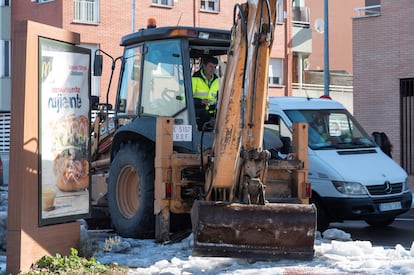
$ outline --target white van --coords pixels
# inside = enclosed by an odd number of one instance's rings
[[[337,101],[322,98],[272,97],[269,101],[269,117],[264,129],[277,133],[284,143],[284,148],[277,148],[279,157],[283,157],[289,150],[289,141],[291,137],[292,122],[307,122],[309,127],[308,146],[309,169],[308,179],[312,187],[312,195],[311,202],[316,205],[318,215],[318,229],[323,230],[327,228],[330,222],[340,222],[346,220],[363,220],[373,226],[385,226],[391,224],[397,216],[411,209],[412,195],[407,183],[407,173],[392,159],[383,152],[346,109]],[[263,147],[268,148],[265,138]]]

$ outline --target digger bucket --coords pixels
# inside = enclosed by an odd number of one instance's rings
[[[264,205],[252,205],[203,201],[195,201],[191,211],[192,226],[194,241],[193,256],[202,256],[233,257],[261,260],[271,260],[292,259],[311,260],[314,255],[314,241],[316,229],[316,209],[314,205],[302,204],[272,203]]]

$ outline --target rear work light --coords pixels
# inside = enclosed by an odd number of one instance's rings
[[[196,37],[197,35],[197,34],[195,30],[183,28],[177,28],[179,29],[174,29],[170,31],[170,36],[179,36]]]
[[[305,187],[306,197],[306,198],[310,198],[312,193],[311,183],[307,182]]]
[[[165,196],[168,200],[169,198],[170,200],[172,193],[171,183],[165,183]]]

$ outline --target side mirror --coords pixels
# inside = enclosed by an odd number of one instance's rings
[[[288,137],[282,137],[280,138],[283,144],[283,146],[280,150],[281,153],[283,154],[287,154],[292,153],[292,146],[291,139]]]
[[[90,97],[90,101],[91,109],[94,110],[98,110],[99,106],[99,97],[97,96],[92,96]]]
[[[101,76],[102,74],[102,68],[103,60],[103,56],[98,54],[95,54],[94,59],[94,67],[93,65],[94,71],[94,76]]]

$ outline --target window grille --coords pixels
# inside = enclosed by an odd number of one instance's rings
[[[401,130],[401,166],[410,174],[414,173],[414,143],[413,139],[414,135],[414,122],[413,118],[414,114],[414,78],[407,79],[400,79],[400,94]]]
[[[11,118],[10,113],[0,113],[0,152],[9,152],[10,148],[10,124]]]
[[[201,10],[214,11],[219,11],[219,0],[201,0]]]
[[[165,6],[173,6],[173,1],[171,0],[152,0],[152,3],[156,5]]]
[[[74,22],[80,23],[84,23],[95,24],[99,23],[100,18],[99,17],[99,13],[100,5],[99,0],[74,0]]]

